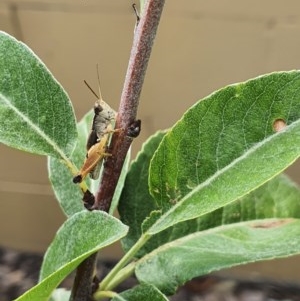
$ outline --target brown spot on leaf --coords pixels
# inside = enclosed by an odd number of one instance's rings
[[[280,119],[276,119],[273,123],[273,130],[276,132],[278,132],[284,129],[287,125],[285,121],[286,120]]]
[[[255,228],[273,228],[282,226],[289,223],[293,221],[293,219],[284,219],[280,220],[275,220],[263,222],[264,221],[255,222],[251,225],[250,226],[250,227]]]

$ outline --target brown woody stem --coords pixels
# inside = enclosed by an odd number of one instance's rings
[[[138,105],[144,79],[154,40],[165,1],[163,0],[148,0],[140,17],[140,19],[135,29],[133,44],[131,52],[127,71],[124,84],[115,128],[121,130],[114,133],[111,142],[109,152],[113,155],[106,159],[102,176],[95,198],[95,202],[91,209],[94,210],[102,210],[108,212],[112,201],[113,196],[123,165],[126,155],[134,137],[138,135],[140,128],[140,121],[136,120]],[[77,269],[76,279],[72,290],[71,301],[91,301],[92,281],[96,257],[97,256],[93,255],[86,259]]]

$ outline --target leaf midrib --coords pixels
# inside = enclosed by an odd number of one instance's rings
[[[6,105],[6,106],[12,110],[24,121],[41,137],[45,140],[64,161],[68,161],[68,159],[66,155],[62,149],[56,144],[54,140],[50,137],[43,131],[38,127],[21,111],[16,107],[11,104],[8,97],[4,96],[0,91],[0,100],[2,100]]]

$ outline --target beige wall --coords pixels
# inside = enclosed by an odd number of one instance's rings
[[[139,116],[143,122],[142,133],[134,143],[134,153],[138,150],[143,140],[158,129],[169,127],[180,117],[185,110],[197,100],[222,86],[247,79],[263,73],[279,70],[300,69],[300,1],[253,0],[243,1],[238,0],[190,1],[173,0],[167,2],[151,59],[142,95]],[[135,19],[131,6],[132,1],[86,0],[45,0],[35,1],[17,0],[15,1],[0,2],[0,29],[6,31],[27,43],[44,61],[68,92],[73,102],[78,120],[93,106],[94,98],[82,83],[83,78],[88,80],[92,86],[97,87],[95,65],[99,63],[101,72],[102,92],[104,99],[117,109],[130,50]],[[0,177],[0,244],[30,250],[43,251],[64,219],[54,198],[48,182],[46,168],[46,159],[10,149],[1,145],[0,165],[2,170]],[[274,264],[266,266],[264,262],[250,266],[249,270],[274,273]],[[289,170],[300,183],[299,163]],[[293,278],[293,264],[283,260],[283,266],[288,266],[287,272]]]

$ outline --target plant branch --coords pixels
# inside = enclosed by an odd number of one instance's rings
[[[122,168],[128,150],[132,142],[133,138],[130,132],[131,126],[134,130],[139,100],[143,83],[154,40],[163,8],[164,4],[164,0],[149,0],[146,4],[141,16],[140,20],[136,28],[130,57],[124,84],[115,128],[123,130],[115,133],[112,138],[110,153],[113,155],[106,160],[102,178],[93,208],[108,211],[111,204],[112,199]]]
[[[111,142],[109,151],[112,155],[105,160],[104,168],[98,191],[95,196],[95,203],[88,209],[95,210],[102,210],[108,212],[111,204],[114,192],[118,182],[126,155],[134,137],[138,135],[140,131],[140,121],[136,120],[138,105],[144,79],[154,40],[165,0],[148,0],[145,6],[139,21],[135,29],[133,44],[121,97],[119,109],[115,128],[121,130],[114,132]],[[91,297],[92,277],[96,260],[96,256],[92,255],[92,257],[88,258],[78,267],[70,301],[88,301]],[[129,258],[126,254],[120,265],[117,265],[112,274],[106,279],[108,283],[112,280],[112,278],[127,261]]]
[[[97,253],[94,253],[83,261],[77,268],[75,278],[72,289],[70,299],[70,301],[90,301],[91,299],[90,297],[96,289],[93,287],[93,283],[97,258]]]

